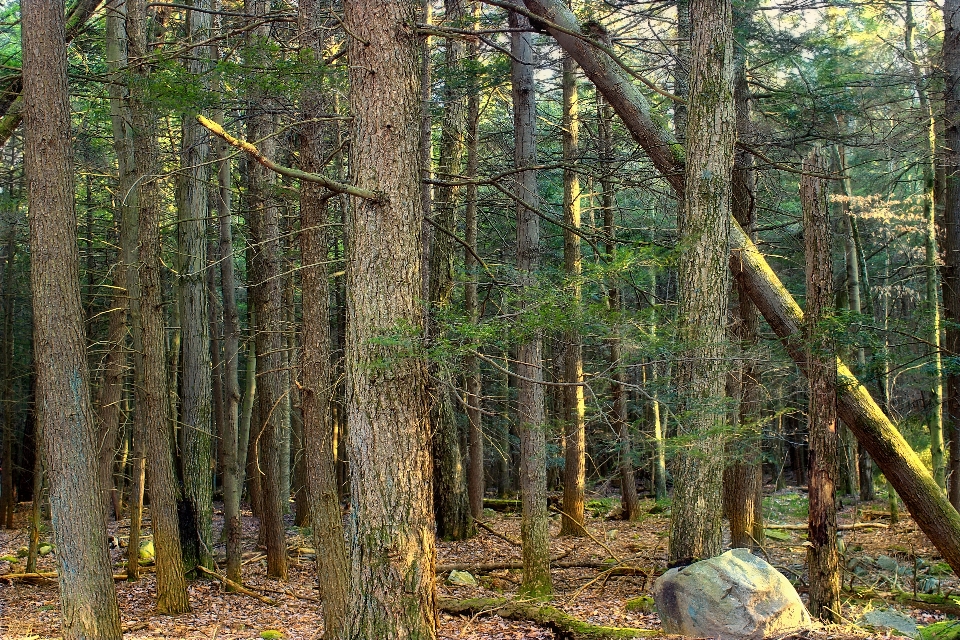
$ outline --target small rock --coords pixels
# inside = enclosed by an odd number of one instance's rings
[[[896,559],[886,555],[880,555],[875,562],[880,569],[898,574],[899,575],[905,573],[905,569],[898,563]]]
[[[459,586],[472,586],[474,587],[478,586],[478,582],[474,576],[468,572],[464,571],[452,570],[449,575],[446,582],[449,584]]]
[[[918,635],[918,627],[914,619],[895,610],[872,610],[867,612],[858,620],[858,624],[871,627],[885,629],[890,629],[915,639]]]
[[[665,633],[688,636],[756,639],[785,633],[810,626],[811,620],[796,591],[787,579],[772,566],[744,549],[734,549],[717,557],[695,563],[681,569],[675,568],[668,571],[655,582],[653,594]]]
[[[940,579],[929,577],[921,581],[918,585],[918,590],[926,594],[930,594],[938,592],[940,587]]]
[[[45,556],[50,554],[53,550],[52,545],[46,544],[41,544],[38,548],[38,553],[40,557]]]
[[[765,537],[780,541],[788,541],[792,540],[792,536],[788,532],[776,530],[769,529],[764,530]]]
[[[625,610],[632,612],[638,612],[644,614],[649,614],[655,612],[655,603],[653,597],[649,596],[641,596],[627,600],[625,604]]]

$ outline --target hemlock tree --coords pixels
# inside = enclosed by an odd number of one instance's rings
[[[684,203],[680,223],[680,253],[678,269],[680,286],[678,334],[681,351],[678,361],[676,383],[680,400],[678,435],[687,443],[680,447],[676,460],[674,505],[671,525],[670,560],[713,557],[721,552],[721,482],[723,466],[723,435],[727,306],[730,279],[728,268],[732,173],[736,127],[733,88],[732,10],[730,0],[691,0],[692,31],[690,87],[687,121]]]
[[[520,487],[522,506],[521,535],[523,558],[523,577],[521,590],[530,597],[548,597],[553,590],[549,566],[549,525],[546,502],[546,463],[544,397],[542,362],[542,338],[540,328],[527,328],[517,351],[516,377],[518,390],[517,415],[520,444]],[[530,305],[529,297],[534,293],[540,253],[539,202],[536,169],[536,142],[535,138],[536,100],[533,41],[529,19],[511,11],[509,18],[511,32],[511,71],[515,142],[514,161],[517,169],[516,188],[520,201],[517,206],[517,267],[520,281],[519,294],[520,314]]]
[[[427,370],[416,343],[423,337],[424,313],[420,299],[423,288],[420,141],[420,63],[424,44],[410,27],[419,21],[419,4],[413,0],[350,0],[345,3],[344,26],[348,35],[351,129],[350,159],[356,186],[373,193],[371,198],[354,198],[350,211],[351,235],[347,268],[346,404],[348,453],[351,471],[351,568],[349,638],[428,639],[436,637],[434,520],[432,498]]]
[[[103,508],[85,342],[84,315],[81,303],[74,191],[74,175],[63,3],[29,0],[22,3],[23,84],[25,131],[25,168],[28,186],[37,409],[50,485],[49,496],[58,571],[64,639],[121,640],[122,634],[103,520]]]

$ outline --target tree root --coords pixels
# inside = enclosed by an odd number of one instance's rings
[[[273,605],[278,603],[273,599],[251,590],[225,577],[214,571],[209,570],[201,565],[197,565],[196,569],[207,575],[208,575],[219,581],[228,588],[228,593],[230,590],[256,599],[266,604]]]
[[[438,609],[453,614],[482,615],[498,615],[504,618],[519,620],[527,620],[550,629],[562,640],[607,640],[653,637],[663,635],[660,630],[612,627],[591,624],[580,620],[553,607],[539,604],[533,601],[523,601],[498,598],[483,598],[460,600],[442,598],[438,599]]]

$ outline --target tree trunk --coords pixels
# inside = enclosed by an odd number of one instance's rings
[[[538,328],[517,349],[518,430],[520,437],[520,484],[522,503],[521,533],[523,557],[522,591],[531,598],[548,597],[553,590],[549,568],[549,525],[546,503],[546,469],[544,391],[542,384],[542,337]],[[531,33],[515,31],[511,35],[512,79],[515,139],[515,165],[518,171],[516,180],[518,195],[522,202],[517,208],[517,265],[520,281],[519,310],[521,314],[531,302],[528,298],[534,294],[540,253],[537,179],[535,170],[524,168],[536,165],[535,123],[536,119],[533,38]],[[529,19],[511,11],[509,17],[511,29],[529,29]]]
[[[347,264],[348,310],[346,351],[347,427],[353,511],[349,539],[351,568],[349,638],[436,638],[435,585],[435,553],[426,366],[414,346],[424,333],[422,300],[422,230],[420,136],[422,109],[419,97],[422,42],[409,31],[420,15],[417,1],[352,0],[345,4],[344,21],[350,64],[351,161],[357,186],[382,194],[378,202],[354,199],[350,211],[350,252]]]
[[[945,28],[942,53],[944,80],[944,155],[946,191],[944,201],[943,228],[943,286],[946,350],[955,357],[960,354],[960,1],[949,0],[944,3],[943,16]],[[947,377],[949,423],[952,440],[957,443],[953,449],[960,458],[960,442],[956,441],[960,426],[960,374],[949,370]],[[949,498],[955,507],[960,509],[960,477],[951,477]]]
[[[189,611],[178,525],[177,506],[178,493],[171,452],[170,410],[167,383],[164,333],[165,329],[161,283],[161,250],[160,237],[161,209],[157,141],[154,134],[156,122],[145,91],[150,70],[150,54],[148,50],[146,9],[144,0],[127,0],[126,25],[129,57],[137,62],[132,71],[139,77],[131,89],[131,108],[134,155],[139,187],[139,236],[137,316],[133,317],[135,350],[140,354],[135,365],[140,364],[142,385],[136,388],[137,411],[142,427],[150,486],[151,517],[156,553],[157,577],[157,610],[163,613],[174,614]]]
[[[252,429],[257,432],[259,467],[262,471],[260,524],[262,537],[267,548],[267,575],[287,580],[287,555],[283,514],[290,497],[281,491],[284,442],[290,436],[287,430],[289,410],[288,379],[283,364],[283,315],[280,271],[279,210],[272,193],[275,176],[258,162],[247,162],[250,241],[253,247],[250,267],[251,295],[257,318],[256,345],[257,359],[258,420]],[[276,142],[273,136],[273,117],[267,109],[269,98],[258,84],[252,84],[248,94],[247,116],[247,138],[259,142],[259,150],[268,158],[275,156]],[[247,45],[247,63],[266,57],[271,25],[265,23],[250,29]],[[269,0],[246,0],[245,12],[252,16],[262,16],[270,12]],[[269,64],[264,58],[260,64]]]
[[[563,110],[562,132],[564,168],[563,172],[564,252],[565,276],[570,295],[572,317],[568,321],[571,328],[566,331],[563,339],[565,343],[563,381],[569,385],[563,388],[563,411],[562,421],[565,431],[563,502],[560,535],[584,536],[585,442],[585,412],[584,389],[580,384],[583,380],[583,353],[582,340],[577,326],[580,320],[582,261],[579,236],[574,231],[579,230],[581,223],[580,186],[576,165],[578,156],[579,112],[575,62],[566,54],[561,58],[562,72]]]
[[[208,292],[206,288],[208,191],[210,146],[206,131],[196,120],[197,110],[194,106],[184,112],[182,122],[181,170],[178,188],[178,246],[180,257],[179,287],[183,366],[182,370],[180,427],[183,431],[181,459],[186,514],[192,521],[188,528],[194,539],[182,540],[185,565],[191,568],[198,564],[208,569],[213,569],[212,506],[213,482],[212,389]],[[205,42],[212,34],[211,0],[194,0],[193,5],[196,9],[187,13],[188,40],[193,43]],[[193,47],[184,62],[185,71],[203,86],[208,85],[207,75],[211,66],[208,46]]]
[[[721,553],[721,484],[723,465],[723,438],[725,371],[725,330],[730,279],[725,263],[729,250],[732,170],[736,132],[733,86],[732,10],[729,0],[692,0],[691,9],[692,31],[690,89],[688,104],[686,186],[680,227],[682,251],[678,267],[680,287],[679,318],[679,358],[676,377],[681,416],[677,436],[690,439],[693,449],[680,449],[676,459],[674,503],[671,527],[670,559],[708,558]]]
[[[224,468],[223,484],[224,506],[224,536],[226,543],[226,577],[235,584],[242,584],[241,560],[242,550],[242,525],[240,505],[246,466],[241,459],[241,449],[246,450],[247,434],[240,433],[239,416],[239,407],[241,400],[238,372],[240,341],[239,317],[236,299],[236,284],[232,227],[232,185],[230,155],[226,143],[218,142],[216,147],[218,158],[218,177],[217,204],[220,259],[219,263],[223,308],[223,346],[224,426],[222,437]]]
[[[835,492],[837,433],[836,383],[837,379],[835,343],[824,326],[829,321],[833,304],[830,225],[825,181],[811,175],[827,173],[828,167],[815,148],[803,165],[805,174],[801,179],[801,199],[803,211],[806,265],[806,290],[807,310],[804,327],[809,385],[809,545],[807,551],[808,571],[810,579],[810,612],[814,618],[835,623],[840,621],[840,575],[837,549]]]
[[[14,300],[16,293],[14,289],[14,263],[16,248],[16,229],[13,212],[4,212],[2,240],[4,244],[0,267],[3,288],[0,303],[0,321],[2,328],[2,338],[0,338],[0,367],[2,374],[0,381],[0,398],[3,407],[2,416],[3,421],[2,434],[2,487],[0,487],[0,525],[8,529],[14,529],[14,514],[17,503],[14,480],[15,468],[13,457],[14,442],[16,438],[15,427],[15,418],[17,403],[13,396],[13,380],[17,374],[12,367],[14,344],[13,328]]]
[[[738,405],[736,419],[738,426],[735,439],[728,443],[729,462],[723,475],[724,509],[730,522],[731,547],[755,548],[763,542],[762,495],[762,437],[759,412],[760,408],[759,372],[754,352],[758,341],[758,313],[746,291],[736,286],[737,307],[732,338],[740,345],[740,362],[734,366],[739,368],[737,394]],[[736,177],[732,198],[732,214],[748,235],[752,235],[755,218],[755,199],[756,183],[752,155],[739,149],[735,154],[734,171]],[[751,134],[749,92],[744,59],[738,56],[736,61],[735,96],[738,138],[749,138]]]
[[[336,437],[331,411],[335,381],[330,332],[330,288],[327,264],[329,248],[327,228],[330,222],[328,206],[331,194],[325,193],[315,184],[302,182],[300,186],[300,239],[303,312],[301,371],[305,485],[317,553],[317,565],[324,620],[324,635],[331,640],[347,638],[348,624],[350,574],[336,471],[337,460]],[[323,83],[304,89],[302,106],[305,122],[301,127],[301,162],[304,170],[319,173],[335,139],[334,125],[308,120],[314,113],[336,113],[325,77],[321,76]],[[316,65],[326,46],[324,17],[333,5],[323,0],[299,0],[299,24],[301,36],[301,56],[307,65]]]
[[[118,606],[102,517],[103,511],[94,415],[90,400],[90,388],[85,346],[84,318],[80,295],[71,126],[66,57],[64,13],[62,3],[27,0],[21,6],[25,133],[24,166],[28,186],[35,367],[38,422],[50,483],[50,503],[57,562],[63,638],[68,640],[92,638],[118,640],[122,638]]]
[[[466,177],[469,181],[465,189],[465,242],[464,261],[466,276],[464,287],[464,311],[472,323],[479,322],[478,285],[478,263],[476,259],[478,226],[477,216],[478,194],[477,184],[471,181],[477,177],[478,161],[480,95],[475,77],[471,74],[467,92],[467,127],[466,151],[467,155]],[[482,381],[478,358],[470,354],[465,360],[466,399],[469,428],[469,464],[468,491],[471,515],[476,521],[482,518],[485,487],[484,460],[484,438],[482,420]],[[468,48],[470,59],[475,62],[478,58],[478,43],[472,41]],[[476,29],[480,6],[475,3],[472,28]]]
[[[432,366],[435,402],[431,405],[432,443],[434,459],[434,503],[438,537],[447,540],[464,540],[475,532],[470,513],[466,472],[451,390],[455,386],[453,373],[441,363]],[[449,37],[446,41],[443,116],[441,126],[440,147],[438,171],[443,176],[461,175],[467,112],[465,97],[461,88],[466,50],[464,39]],[[454,242],[452,234],[458,227],[457,209],[460,201],[461,187],[439,186],[435,194],[435,224],[447,233],[430,231],[432,235],[429,277],[429,297],[432,313],[442,313],[449,308],[454,284]],[[455,28],[463,28],[466,17],[465,0],[446,0],[445,24]],[[437,340],[440,327],[431,318],[429,334],[431,340]]]

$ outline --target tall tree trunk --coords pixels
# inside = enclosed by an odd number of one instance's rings
[[[759,419],[760,401],[759,372],[753,351],[758,343],[758,313],[749,296],[738,284],[736,288],[737,304],[734,338],[741,348],[738,376],[737,438],[728,443],[728,454],[731,458],[723,474],[724,509],[730,524],[731,547],[755,548],[763,541],[762,506],[762,436]],[[739,179],[734,181],[732,197],[732,214],[747,234],[752,235],[755,218],[755,178],[752,155],[739,149],[735,154],[734,171]],[[735,96],[738,138],[749,137],[751,131],[749,93],[744,59],[738,56],[736,60]]]
[[[433,395],[436,399],[431,406],[431,417],[434,463],[434,503],[438,538],[450,540],[464,540],[475,532],[471,517],[461,440],[450,390],[455,386],[453,372],[441,364],[432,366],[434,383]],[[448,38],[446,42],[443,116],[441,126],[438,172],[445,177],[461,175],[467,113],[465,97],[461,88],[466,48],[464,39]],[[436,189],[434,223],[445,231],[433,232],[430,252],[429,297],[432,312],[441,314],[449,308],[454,286],[454,267],[455,255],[453,233],[458,227],[457,209],[461,198],[461,187],[441,186]],[[467,14],[464,0],[446,0],[445,24],[455,28],[463,28]],[[438,338],[440,327],[431,319],[430,340]]]
[[[933,372],[930,389],[931,393],[931,404],[929,418],[929,426],[932,441],[936,433],[943,434],[943,372],[941,354],[941,339],[939,287],[937,268],[937,245],[935,179],[934,171],[936,154],[936,123],[925,84],[925,72],[917,56],[914,44],[914,30],[916,26],[913,13],[913,0],[906,0],[905,38],[905,55],[911,65],[914,88],[918,96],[920,109],[927,126],[927,148],[921,164],[924,195],[923,210],[925,225],[924,247],[925,253],[924,266],[926,285],[927,340],[929,346]],[[950,424],[948,428],[950,452],[948,469],[934,467],[934,476],[939,485],[946,488],[946,473],[952,478],[960,472],[960,468],[954,468],[954,458],[960,463],[960,452],[954,425]],[[950,491],[956,482],[950,481]],[[960,500],[960,487],[956,496]]]
[[[563,411],[562,421],[565,431],[563,494],[563,510],[560,535],[584,536],[585,450],[586,446],[584,389],[580,384],[583,380],[583,349],[581,336],[577,326],[580,320],[582,261],[579,236],[575,233],[581,226],[580,184],[576,166],[579,152],[579,106],[575,62],[566,54],[561,59],[563,107],[562,131],[564,168],[563,172],[564,266],[571,302],[570,329],[566,330],[563,339],[565,343],[563,381],[569,385],[563,388]]]
[[[67,640],[93,639],[120,640],[122,636],[105,530],[102,526],[103,509],[94,421],[85,348],[84,318],[80,295],[71,126],[66,60],[64,10],[62,3],[28,0],[22,3],[22,55],[25,129],[24,166],[28,186],[35,359],[38,420],[50,482],[50,503],[57,563],[63,637]]]
[[[142,368],[142,386],[137,386],[137,414],[141,420],[150,486],[151,517],[157,566],[157,610],[163,613],[174,614],[189,611],[178,525],[177,506],[178,493],[172,458],[170,413],[167,383],[164,332],[165,326],[161,285],[161,248],[160,237],[161,209],[157,141],[155,135],[155,118],[149,106],[149,98],[145,93],[151,58],[148,48],[146,8],[144,0],[127,0],[126,25],[129,57],[136,62],[133,70],[138,80],[131,88],[131,108],[134,155],[139,187],[139,251],[138,262],[139,284],[137,316],[133,318],[135,347],[140,346],[138,362]]]
[[[691,441],[693,448],[677,452],[670,552],[671,560],[717,556],[721,548],[721,482],[723,466],[723,397],[725,385],[725,331],[730,280],[726,264],[729,248],[732,173],[736,127],[733,62],[732,15],[730,0],[691,0],[692,29],[690,94],[688,102],[686,184],[680,228],[682,250],[678,267],[680,287],[679,316],[679,357],[676,380],[682,419],[678,425],[678,435]]]
[[[467,97],[466,177],[469,182],[465,188],[465,242],[464,261],[466,276],[464,287],[464,310],[471,323],[479,322],[478,285],[478,263],[476,259],[478,226],[477,214],[478,196],[477,184],[471,181],[477,177],[478,161],[480,96],[475,75],[471,74],[468,84]],[[482,518],[485,485],[484,462],[484,438],[482,420],[482,381],[478,358],[470,354],[464,361],[466,384],[466,399],[469,428],[469,468],[468,491],[471,515],[476,520]],[[478,43],[471,42],[468,49],[471,62],[478,59]],[[479,15],[479,4],[474,4],[472,28],[476,29],[477,19]]]
[[[948,0],[943,5],[943,19],[945,27],[942,53],[944,80],[944,158],[946,182],[943,221],[943,290],[945,319],[945,345],[947,352],[955,357],[960,354],[960,1]],[[948,370],[947,379],[949,424],[954,437],[960,427],[960,374]],[[952,477],[950,487],[950,500],[956,509],[960,509],[960,477]]]
[[[0,381],[0,398],[3,407],[2,416],[3,421],[2,434],[2,487],[0,487],[0,525],[8,529],[14,529],[14,514],[17,503],[14,480],[15,466],[13,460],[13,450],[16,437],[15,417],[17,410],[17,404],[13,396],[13,381],[16,374],[12,367],[14,345],[13,324],[14,306],[13,302],[15,297],[13,272],[16,247],[16,228],[12,211],[2,221],[3,232],[2,237],[4,245],[0,266],[2,277],[2,300],[0,300],[0,321],[2,328],[2,338],[0,338],[0,368],[3,372]]]
[[[251,295],[257,318],[256,345],[257,358],[258,422],[253,428],[257,433],[259,467],[262,471],[260,524],[262,537],[267,548],[267,575],[287,580],[287,555],[283,514],[290,497],[281,491],[284,442],[290,436],[287,430],[289,410],[288,380],[283,364],[283,317],[280,269],[279,210],[272,193],[274,180],[271,172],[257,162],[247,162],[250,239],[253,246],[250,268]],[[253,83],[247,97],[247,137],[258,142],[264,157],[273,158],[277,144],[273,138],[273,117],[265,107],[269,101],[262,89]],[[248,63],[270,64],[266,54],[269,46],[270,24],[266,23],[250,29],[246,53]],[[270,12],[269,0],[246,0],[245,13],[258,18]]]
[[[327,229],[330,222],[328,204],[332,195],[313,183],[302,182],[300,186],[300,239],[303,312],[301,371],[305,483],[317,554],[317,566],[323,610],[325,637],[336,640],[347,637],[349,604],[350,569],[342,519],[336,470],[337,461],[336,438],[331,411],[335,381],[331,348],[330,324],[329,243]],[[335,125],[308,120],[316,113],[336,113],[327,79],[321,75],[315,83],[303,91],[302,108],[305,122],[301,129],[301,162],[305,171],[323,172],[323,162],[336,138]],[[318,65],[327,43],[322,34],[331,32],[323,19],[333,4],[323,0],[299,0],[299,24],[301,36],[301,56],[307,65]]]
[[[829,622],[838,622],[840,618],[840,574],[837,549],[835,492],[837,433],[836,383],[837,379],[835,343],[824,326],[832,314],[833,294],[829,213],[825,180],[812,175],[827,173],[827,165],[816,148],[803,164],[805,173],[801,180],[801,198],[803,211],[806,265],[806,300],[805,331],[809,385],[809,545],[807,551],[808,571],[810,578],[810,611],[813,617]]]
[[[235,292],[236,283],[232,229],[232,186],[230,154],[225,143],[219,142],[216,147],[218,158],[218,175],[217,206],[219,234],[220,275],[223,305],[223,348],[224,422],[222,440],[224,467],[223,487],[224,501],[224,528],[226,544],[226,566],[227,578],[239,585],[242,581],[241,565],[242,541],[241,498],[245,473],[245,465],[241,458],[241,448],[246,450],[247,434],[240,433],[239,416],[239,407],[241,400],[238,372],[240,341],[239,317]]]
[[[420,15],[416,1],[352,0],[345,3],[344,26],[347,33],[350,64],[351,161],[357,186],[382,194],[377,202],[354,199],[350,212],[346,361],[347,430],[353,511],[349,539],[351,568],[349,638],[436,638],[435,583],[435,552],[426,367],[414,345],[422,336],[425,322],[422,305],[422,233],[420,134],[421,115],[419,63],[424,52],[422,42],[408,30]]]
[[[538,328],[517,347],[518,432],[520,436],[520,485],[522,504],[521,534],[523,558],[522,592],[533,598],[548,597],[553,590],[549,567],[549,524],[546,505],[546,466],[544,397],[542,363],[542,337]],[[518,196],[523,202],[517,206],[517,266],[520,280],[519,309],[521,313],[529,306],[536,287],[540,253],[539,204],[536,170],[527,168],[536,165],[536,93],[534,81],[534,55],[532,33],[518,31],[530,28],[529,19],[511,11],[509,15],[510,27],[517,30],[511,34],[512,67],[511,72],[514,114],[515,147],[514,162],[518,171],[516,180]]]
[[[208,293],[206,289],[208,192],[210,144],[205,130],[196,120],[196,106],[184,111],[182,125],[181,172],[178,188],[178,246],[180,257],[179,290],[183,366],[182,370],[180,427],[183,431],[181,459],[186,517],[193,520],[188,528],[194,539],[182,540],[185,564],[191,568],[198,564],[209,569],[213,569],[212,508],[213,483],[212,380]],[[188,41],[199,44],[209,39],[212,32],[211,0],[193,0],[194,10],[187,12]],[[192,48],[184,62],[186,71],[194,82],[207,86],[210,65],[208,45]]]

